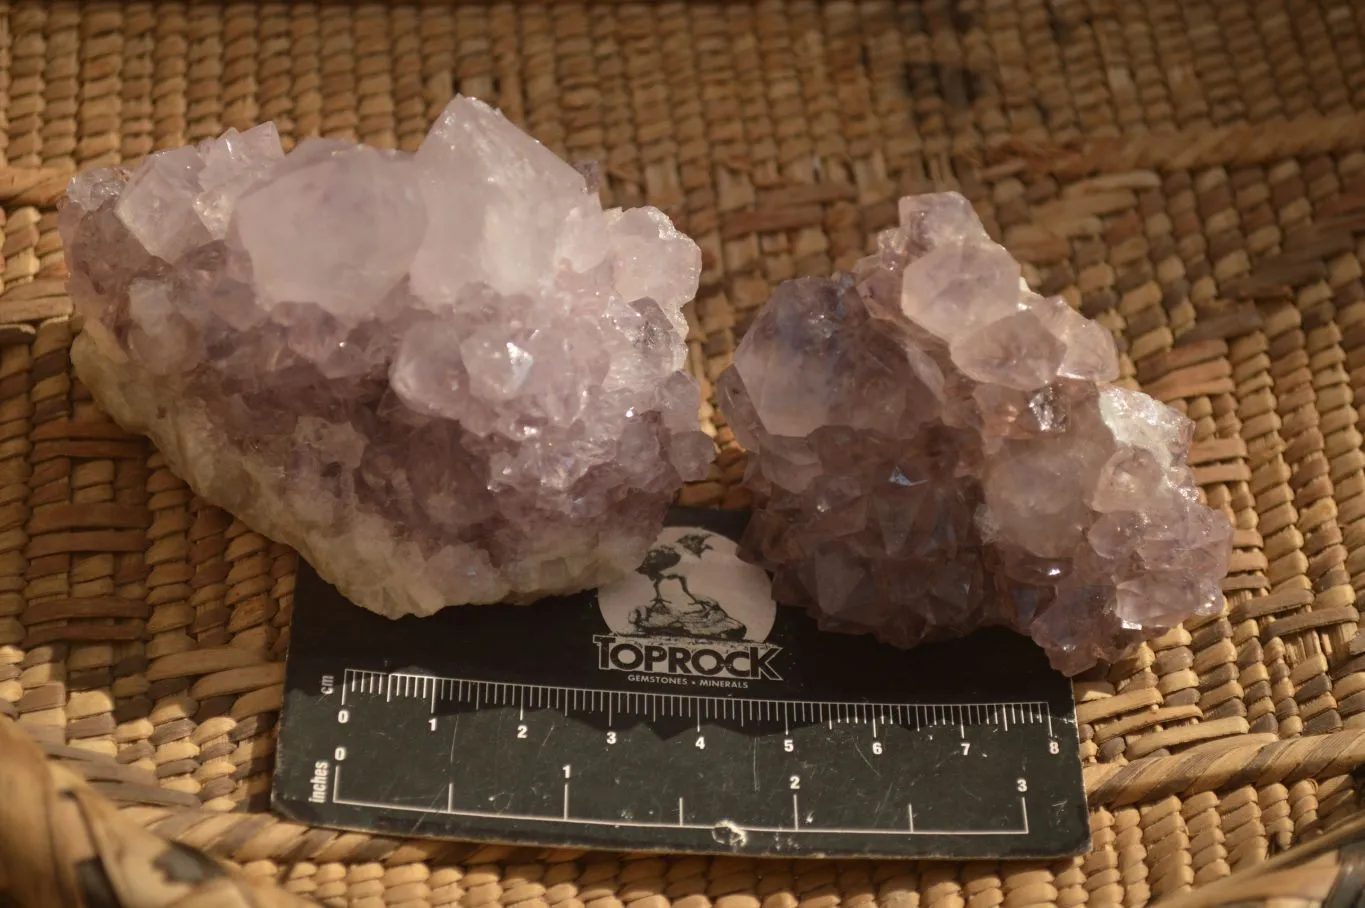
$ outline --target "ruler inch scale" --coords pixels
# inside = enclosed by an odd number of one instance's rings
[[[1089,846],[1089,829],[1071,688],[1030,641],[999,629],[904,651],[859,636],[821,632],[803,611],[772,603],[766,576],[733,557],[744,515],[678,510],[646,562],[657,569],[597,591],[528,606],[449,608],[430,618],[392,621],[352,607],[304,566],[299,574],[272,801],[277,814],[312,824],[394,835],[430,836],[521,845],[766,856],[916,858],[1048,858],[1079,854]]]
[[[837,835],[936,836],[975,836],[1030,835],[1026,795],[1019,795],[1021,828],[994,830],[939,830],[915,828],[913,806],[907,802],[907,827],[903,829],[878,828],[816,827],[800,825],[800,811],[797,793],[793,795],[793,822],[791,826],[740,826],[724,821],[718,824],[701,824],[684,822],[684,797],[679,798],[678,822],[645,822],[570,816],[569,811],[569,781],[565,780],[565,810],[562,817],[454,809],[452,805],[445,808],[438,807],[397,805],[390,803],[343,798],[340,794],[341,766],[334,775],[332,802],[339,805],[374,809],[444,814],[448,816],[531,823],[559,823],[588,826],[603,826],[615,829],[682,829],[707,832],[714,835],[719,828],[727,835],[747,835],[751,833],[765,833],[777,835]],[[448,785],[448,799],[453,800],[453,782]]]

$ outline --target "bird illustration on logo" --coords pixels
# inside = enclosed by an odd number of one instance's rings
[[[643,636],[672,636],[692,638],[735,640],[745,640],[746,626],[728,614],[715,599],[693,593],[688,584],[685,554],[700,562],[705,552],[712,550],[710,533],[689,533],[679,537],[672,543],[660,543],[651,548],[637,571],[651,582],[654,596],[647,604],[635,608],[630,612],[629,623],[633,634]],[[670,595],[664,591],[670,582],[681,592]]]

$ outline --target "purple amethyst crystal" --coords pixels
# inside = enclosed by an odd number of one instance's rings
[[[414,155],[308,138],[286,156],[272,124],[152,156],[136,169],[84,172],[73,181],[59,222],[71,275],[69,289],[86,327],[72,350],[78,373],[104,408],[126,428],[147,433],[198,494],[236,514],[260,532],[294,546],[354,602],[385,615],[428,614],[448,604],[524,600],[593,586],[635,568],[657,534],[669,502],[684,480],[704,477],[714,451],[698,427],[699,391],[685,370],[683,305],[696,293],[700,250],[654,208],[604,210],[581,174],[478,100],[455,99]]]
[[[1009,252],[990,240],[966,200],[956,193],[904,198],[899,227],[880,236],[878,251],[844,275],[788,281],[759,314],[718,383],[719,404],[740,443],[751,452],[746,481],[762,501],[743,542],[743,555],[773,571],[779,600],[805,603],[830,630],[869,631],[900,646],[993,624],[1009,626],[1036,639],[1058,669],[1075,674],[1189,618],[1217,614],[1224,604],[1220,583],[1229,563],[1232,529],[1226,516],[1203,505],[1186,459],[1194,426],[1184,415],[1141,393],[1110,385],[1120,374],[1112,337],[1061,301],[1030,292]]]

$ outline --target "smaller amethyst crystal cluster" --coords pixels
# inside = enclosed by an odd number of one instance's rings
[[[583,175],[480,101],[456,98],[413,155],[309,138],[285,155],[272,124],[150,156],[137,170],[97,169],[74,179],[59,223],[71,274],[69,290],[86,326],[72,349],[77,372],[105,410],[126,428],[147,433],[196,492],[274,539],[293,545],[353,602],[391,616],[429,613],[449,604],[522,600],[591,587],[635,569],[656,537],[669,503],[684,480],[705,476],[715,451],[698,426],[699,389],[685,371],[683,306],[697,291],[700,249],[655,208],[604,209]]]
[[[1036,639],[1057,668],[1073,675],[1187,619],[1218,613],[1224,604],[1219,584],[1229,565],[1232,529],[1225,515],[1203,505],[1186,458],[1194,426],[1188,418],[1145,394],[1111,385],[1120,372],[1109,332],[1057,300],[1031,293],[1010,253],[990,239],[964,197],[949,192],[902,199],[899,227],[880,235],[877,252],[859,262],[851,274],[787,281],[759,314],[719,382],[719,406],[751,456],[746,481],[762,501],[743,542],[743,555],[774,572],[778,600],[808,604],[827,629],[869,631],[900,646],[993,624],[1011,627]]]

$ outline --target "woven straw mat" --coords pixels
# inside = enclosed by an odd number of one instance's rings
[[[1242,871],[1346,818],[1360,800],[1351,770],[1365,759],[1365,641],[1355,600],[1365,585],[1365,281],[1365,6],[1348,0],[932,0],[914,2],[704,2],[419,6],[0,3],[0,198],[4,202],[0,318],[0,904],[95,905],[88,859],[103,855],[105,889],[149,894],[165,881],[136,856],[193,858],[143,831],[200,848],[245,874],[220,904],[284,904],[281,888],[331,904],[554,908],[801,908],[1148,903]],[[709,391],[751,318],[780,280],[850,265],[893,220],[898,196],[938,188],[962,190],[1042,292],[1060,294],[1112,330],[1123,351],[1124,380],[1187,412],[1198,425],[1192,460],[1208,500],[1238,527],[1224,615],[1173,631],[1075,684],[1095,843],[1090,855],[1046,864],[801,862],[549,852],[342,834],[279,821],[266,814],[296,556],[195,497],[144,440],[124,434],[97,410],[69,368],[71,333],[55,207],[71,174],[274,119],[286,141],[320,135],[412,150],[454,91],[485,98],[568,159],[603,163],[606,204],[661,206],[705,251],[701,292],[689,311],[691,368]],[[743,452],[709,406],[703,416],[722,449],[710,479],[684,490],[684,504],[743,507]]]

